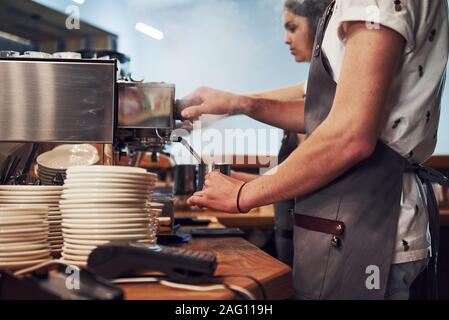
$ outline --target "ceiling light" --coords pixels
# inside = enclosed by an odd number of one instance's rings
[[[163,32],[152,27],[144,23],[140,22],[135,25],[136,30],[140,32],[157,40],[161,40],[164,38],[164,34]]]

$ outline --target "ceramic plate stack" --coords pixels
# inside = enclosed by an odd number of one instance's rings
[[[98,246],[116,240],[124,240],[134,242],[154,243],[156,236],[156,232],[153,221],[150,215],[150,201],[158,175],[151,174],[140,168],[105,166],[85,166],[83,167],[73,167],[68,169],[62,197],[60,204],[63,220],[63,225],[64,246],[62,255],[65,262],[85,268],[89,253]]]
[[[0,206],[8,207],[19,206],[43,206],[48,208],[49,235],[48,239],[51,245],[52,253],[56,258],[62,251],[63,240],[61,226],[62,220],[61,213],[59,209],[59,202],[63,190],[62,186],[0,186]]]
[[[8,207],[4,207],[0,206],[0,269],[16,270],[29,267],[51,259],[50,256],[51,250],[48,241],[49,226],[47,218],[48,216],[48,208],[44,206]]]
[[[66,178],[66,171],[70,166],[93,165],[99,162],[99,156],[96,148],[88,144],[84,144],[82,145],[64,145],[57,147],[51,151],[44,153],[37,158],[37,174],[43,185],[53,185],[55,181],[59,182],[60,178],[62,183]]]

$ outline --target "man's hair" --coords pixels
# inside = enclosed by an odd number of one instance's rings
[[[318,25],[320,18],[324,13],[326,9],[333,0],[286,0],[284,6],[285,10],[287,10],[296,15],[308,18],[309,22],[310,30],[311,34],[314,36],[317,30]]]

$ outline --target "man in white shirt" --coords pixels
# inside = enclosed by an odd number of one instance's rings
[[[308,103],[278,101],[239,96],[207,88],[198,89],[189,98],[201,99],[203,104],[183,110],[183,117],[195,118],[202,114],[245,114],[264,122],[287,130],[308,134],[308,139],[272,174],[247,183],[215,173],[208,176],[205,189],[190,198],[188,203],[233,212],[246,212],[253,208],[293,197],[297,198],[295,238],[295,281],[296,297],[308,299],[365,298],[407,299],[410,284],[426,264],[429,256],[428,222],[426,204],[432,199],[424,199],[421,183],[414,173],[402,173],[406,163],[421,163],[430,157],[435,147],[440,111],[440,105],[448,54],[448,16],[446,0],[399,1],[387,0],[337,0],[327,14],[317,39],[315,57],[309,79]],[[379,271],[379,279],[369,277]],[[327,231],[326,224],[336,228]],[[364,271],[367,279],[362,285]]]

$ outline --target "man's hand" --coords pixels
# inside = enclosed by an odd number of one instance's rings
[[[202,114],[225,115],[233,115],[241,112],[245,98],[242,96],[206,87],[201,87],[189,95],[182,99],[182,107],[183,109],[181,114],[183,118],[193,120],[199,118]]]
[[[196,193],[188,199],[187,203],[191,206],[198,206],[231,213],[239,213],[237,206],[237,199],[238,193],[244,182],[224,175],[217,172],[212,172],[206,176],[204,188],[202,191]]]

